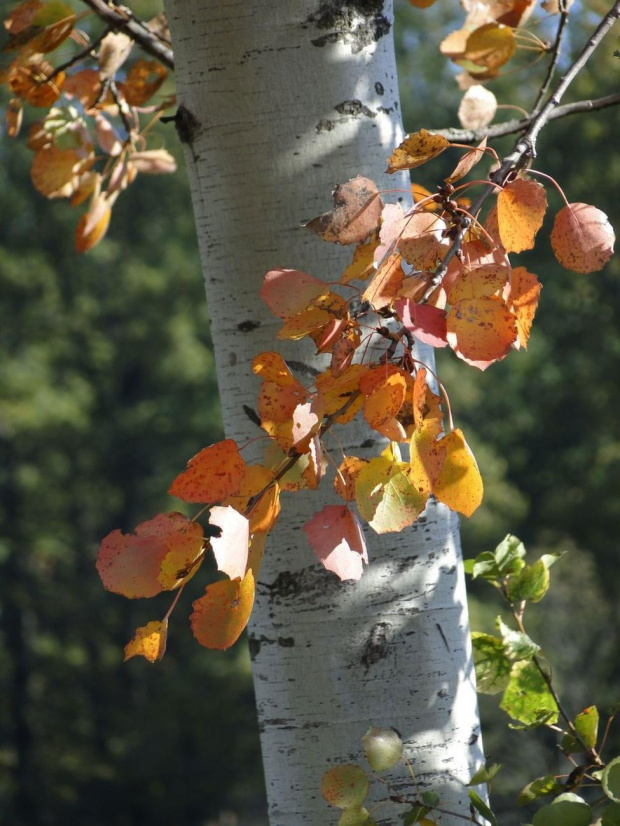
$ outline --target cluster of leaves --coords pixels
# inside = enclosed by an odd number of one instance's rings
[[[85,252],[95,246],[106,234],[115,200],[142,173],[166,173],[176,171],[176,162],[164,148],[147,148],[148,135],[164,110],[175,103],[171,95],[156,104],[149,103],[167,78],[168,72],[158,61],[139,58],[130,63],[134,42],[128,35],[105,28],[96,37],[77,27],[78,22],[100,21],[92,12],[78,13],[63,0],[23,0],[4,20],[3,61],[0,65],[0,84],[5,85],[11,96],[6,113],[6,133],[13,138],[20,133],[25,109],[46,110],[43,117],[31,121],[28,132],[28,146],[33,152],[31,175],[33,185],[40,194],[49,199],[66,198],[75,207],[88,204],[76,227],[75,246],[78,252]],[[165,16],[159,15],[147,24],[149,31],[164,42],[169,38]]]
[[[538,278],[522,267],[512,268],[507,253],[532,248],[547,205],[543,186],[520,174],[503,186],[483,223],[452,196],[471,185],[453,186],[485,156],[485,146],[466,152],[434,197],[415,188],[417,202],[406,212],[399,203],[385,205],[374,182],[360,176],[336,188],[333,208],[307,225],[325,241],[354,246],[352,261],[335,284],[296,270],[280,269],[266,273],[260,296],[283,324],[276,337],[281,340],[312,339],[319,354],[329,355],[329,365],[306,387],[276,351],[261,352],[253,360],[253,371],[261,381],[257,421],[271,439],[262,464],[246,465],[234,440],[226,439],[199,452],[168,491],[182,501],[203,506],[192,520],[177,513],[160,514],[127,537],[116,530],[102,542],[97,565],[105,587],[130,598],[150,597],[166,590],[181,590],[210,552],[227,579],[208,585],[205,596],[195,602],[191,622],[195,638],[208,648],[226,648],[234,643],[247,623],[253,604],[255,582],[267,538],[279,517],[281,492],[317,488],[330,460],[336,469],[333,489],[344,503],[325,506],[303,527],[309,543],[321,563],[343,580],[360,579],[368,555],[359,516],[377,533],[399,531],[415,522],[431,497],[469,517],[482,501],[483,486],[477,465],[461,430],[454,428],[445,389],[438,396],[429,382],[435,375],[414,356],[415,341],[453,349],[458,357],[481,370],[527,344],[540,290]],[[567,204],[557,215],[551,239],[558,258],[583,272],[602,266],[612,253],[614,236],[605,216],[592,206]],[[329,453],[323,438],[333,426],[349,424],[357,415],[390,442],[380,455],[370,459],[344,454],[338,463]],[[390,156],[388,172],[414,168],[451,147],[448,141],[423,130],[407,138]],[[170,610],[163,619],[139,629],[125,656],[142,655],[153,661],[163,656]],[[209,521],[204,531],[196,519],[207,512]],[[401,444],[409,450],[403,459]]]
[[[620,822],[620,756],[604,760],[602,756],[614,718],[620,710],[620,703],[609,711],[603,733],[599,736],[599,711],[595,705],[589,706],[572,718],[566,713],[553,682],[551,670],[538,644],[529,637],[524,628],[524,615],[527,604],[539,602],[548,591],[550,580],[549,569],[561,554],[546,554],[534,563],[526,563],[526,549],[516,537],[508,535],[493,552],[485,552],[465,562],[466,571],[474,578],[484,579],[501,592],[510,610],[510,625],[499,616],[497,622],[499,636],[474,632],[472,636],[478,692],[495,694],[503,691],[502,707],[512,719],[511,728],[524,729],[546,726],[559,735],[558,747],[571,766],[565,774],[549,774],[529,782],[518,795],[518,805],[523,806],[551,796],[552,802],[542,804],[533,816],[532,826],[618,826]],[[401,819],[404,826],[433,826],[437,815],[452,814],[436,792],[419,789],[411,761],[403,756],[404,744],[395,730],[371,727],[362,738],[367,759],[373,772],[385,772],[403,761],[410,775],[415,792],[413,798],[393,791],[391,778],[378,778],[388,794],[368,810],[364,805],[373,778],[358,764],[337,765],[324,773],[321,792],[328,803],[343,810],[338,826],[376,826],[372,812],[389,802],[403,805]],[[480,824],[479,816],[493,826],[498,826],[498,818],[474,788],[483,784],[489,789],[501,766],[495,764],[479,768],[469,780],[470,823]],[[593,789],[602,792],[591,804],[578,792]]]
[[[541,601],[549,588],[550,578],[549,569],[561,554],[546,554],[532,564],[526,563],[526,549],[516,537],[508,535],[493,552],[484,552],[465,563],[466,572],[473,577],[486,580],[502,594],[509,608],[511,625],[498,616],[496,621],[499,636],[474,632],[472,638],[478,692],[490,694],[503,693],[501,707],[512,719],[510,728],[525,729],[546,726],[559,735],[558,747],[571,765],[565,775],[546,775],[529,782],[518,795],[518,805],[526,805],[546,796],[554,796],[552,802],[544,804],[533,816],[533,826],[587,826],[594,822],[607,826],[620,824],[620,756],[604,760],[602,755],[612,722],[620,707],[612,708],[609,712],[602,737],[599,736],[599,711],[594,704],[572,717],[565,710],[553,682],[552,671],[538,644],[525,632],[524,615],[527,605]],[[576,790],[597,788],[604,793],[591,806]],[[484,770],[471,781],[484,782],[486,778]],[[498,820],[488,818],[494,826]]]

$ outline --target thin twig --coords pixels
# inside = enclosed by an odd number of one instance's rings
[[[478,143],[485,137],[493,139],[525,131],[532,123],[535,116],[531,115],[522,119],[514,119],[485,128],[473,130],[455,128],[440,130],[432,130],[434,134],[438,134],[450,140],[470,144]],[[575,114],[599,110],[620,104],[620,93],[616,92],[600,98],[582,100],[556,107],[549,115],[549,121]]]
[[[561,12],[555,40],[551,50],[552,58],[545,78],[538,93],[532,112],[532,114],[536,114],[540,109],[551,84],[556,70],[560,55],[563,38],[567,22],[569,17],[568,4],[567,0],[560,0],[560,8]]]
[[[170,69],[174,69],[174,59],[172,50],[156,35],[152,32],[146,23],[135,16],[126,6],[118,5],[111,6],[104,0],[81,0],[88,6],[113,29],[124,32],[146,52],[156,58]]]
[[[56,67],[49,77],[48,77],[46,82],[48,82],[62,72],[63,72],[77,63],[90,56],[94,57],[93,52],[112,29],[111,25],[106,27],[96,39],[89,44],[89,46],[62,64]]]

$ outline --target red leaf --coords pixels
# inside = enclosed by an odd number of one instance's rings
[[[342,580],[360,580],[363,570],[363,562],[368,562],[366,546],[359,522],[353,513],[344,504],[325,507],[308,522],[303,529],[313,550],[326,569],[332,571]]]
[[[419,340],[434,347],[441,348],[447,346],[447,339],[446,312],[442,310],[427,304],[423,305],[417,304],[409,299],[399,299],[394,304],[394,310],[399,316],[403,325]]]

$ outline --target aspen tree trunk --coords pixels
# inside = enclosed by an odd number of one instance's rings
[[[255,408],[258,383],[251,374],[251,359],[260,351],[278,349],[308,385],[319,364],[309,346],[275,340],[279,324],[257,295],[265,272],[276,267],[292,267],[329,280],[337,278],[350,259],[350,250],[320,241],[299,224],[330,208],[333,185],[361,173],[375,180],[380,188],[409,190],[407,176],[385,176],[386,157],[403,136],[393,49],[391,3],[380,0],[166,0],[177,68],[178,100],[198,118],[200,128],[186,154],[209,304],[226,434],[242,443],[260,434],[243,406]],[[342,583],[317,564],[300,527],[313,513],[335,499],[329,482],[320,491],[285,494],[279,528],[269,538],[249,634],[272,826],[324,826],[339,819],[321,798],[321,774],[335,763],[362,761],[360,738],[370,724],[396,727],[405,739],[420,786],[441,792],[443,802],[469,814],[463,787],[481,753],[457,519],[446,508],[432,504],[410,531],[378,537],[368,528],[370,565],[359,583]],[[361,426],[338,433],[346,451],[359,456],[377,452],[376,434]],[[261,457],[265,442],[257,442],[243,455]],[[402,766],[398,773],[410,797],[415,794]],[[379,820],[396,813],[387,806],[376,813]],[[442,826],[456,826],[458,819],[442,816]],[[340,455],[335,440],[327,436],[334,455]]]

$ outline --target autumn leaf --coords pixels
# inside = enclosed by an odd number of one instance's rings
[[[440,441],[445,451],[445,457],[441,473],[433,489],[433,493],[438,500],[452,509],[466,516],[470,517],[481,503],[483,494],[483,482],[475,459],[460,429],[455,429]]]
[[[393,457],[392,448],[388,447],[381,455],[370,460],[357,476],[356,485],[356,502],[361,515],[377,533],[397,532],[412,524],[423,511],[428,497],[419,492],[413,484],[409,464]]]
[[[133,152],[129,157],[129,162],[134,169],[143,174],[167,174],[175,172],[177,167],[176,162],[172,155],[164,149],[146,150],[138,152]]]
[[[194,503],[214,504],[222,502],[225,498],[238,492],[245,474],[245,464],[233,439],[226,439],[205,448],[189,460],[187,469],[176,477],[169,489],[169,493],[184,501]]]
[[[57,101],[60,96],[65,78],[65,73],[60,71],[53,79],[49,80],[54,68],[46,61],[42,61],[36,64],[27,66],[18,65],[9,72],[8,81],[8,87],[12,94],[24,100],[34,107],[49,108]]]
[[[370,274],[374,272],[374,255],[379,243],[378,236],[371,236],[369,240],[360,243],[355,249],[352,261],[342,274],[340,280],[341,284],[347,284],[353,280],[365,280]]]
[[[296,380],[282,356],[278,353],[273,351],[262,352],[255,356],[252,362],[252,368],[254,373],[264,381],[268,382],[272,382],[282,387],[298,384]]]
[[[450,176],[445,179],[446,183],[454,183],[467,175],[474,167],[485,155],[484,149],[486,148],[487,140],[486,136],[478,146],[465,154],[462,157],[453,171]],[[482,87],[471,87],[474,88],[484,88]]]
[[[518,179],[506,185],[499,193],[497,197],[497,218],[500,238],[503,246],[507,252],[519,252],[533,248],[536,234],[542,225],[547,204],[545,189],[542,185],[534,181],[525,179]]]
[[[355,501],[355,485],[357,477],[362,468],[368,463],[368,460],[353,456],[347,456],[343,460],[334,479],[333,486],[336,493],[346,501]]]
[[[381,309],[389,304],[397,295],[402,285],[404,277],[404,272],[402,266],[402,258],[400,254],[392,254],[383,264],[373,277],[362,296],[362,301],[368,301],[376,310]]]
[[[394,302],[394,310],[398,315],[403,325],[419,340],[433,347],[440,348],[447,346],[446,311],[426,304],[422,305],[411,300],[402,298]]]
[[[345,424],[352,420],[363,405],[364,397],[359,391],[359,381],[368,370],[366,366],[359,364],[353,364],[337,377],[333,376],[330,371],[319,375],[316,380],[318,395],[326,416],[334,416],[346,406],[346,410],[335,417],[335,423]]]
[[[260,296],[267,305],[273,314],[282,319],[286,320],[305,310],[313,300],[318,298],[328,292],[328,287],[320,280],[303,272],[291,269],[278,269],[269,271],[265,276],[260,292]]]
[[[53,199],[57,198],[70,197],[76,187],[77,181],[76,172],[81,159],[74,149],[68,149],[62,150],[53,145],[42,147],[35,155],[31,167],[31,179],[38,192],[47,198]]]
[[[166,69],[157,61],[139,60],[132,65],[127,74],[125,81],[119,86],[127,103],[131,106],[143,106],[158,90],[166,78],[168,73]]]
[[[102,84],[99,72],[93,69],[83,69],[68,76],[63,85],[63,94],[70,99],[75,97],[82,105],[87,110],[94,106],[95,102],[99,100],[102,89]]]
[[[250,521],[249,530],[250,534],[268,532],[272,529],[278,517],[280,510],[280,487],[274,479],[273,470],[259,464],[246,467],[245,474],[237,494],[226,499],[222,504],[233,506],[238,512],[247,516]],[[254,502],[249,513],[250,503],[259,494],[263,494]]]
[[[203,533],[201,526],[178,513],[159,514],[151,520],[140,524],[134,534],[124,534],[119,530],[113,531],[105,537],[100,546],[96,566],[105,588],[128,598],[146,598],[154,596],[164,590],[172,590],[177,587],[194,572],[202,551]]]
[[[396,416],[405,400],[406,380],[397,373],[386,377],[384,381],[367,396],[364,402],[364,416],[369,425],[376,429]]]
[[[495,72],[513,56],[516,50],[516,42],[513,30],[509,27],[498,23],[492,22],[479,27],[468,36],[463,54],[466,59]]]
[[[510,305],[515,316],[520,346],[526,349],[542,286],[535,274],[529,272],[523,267],[517,267],[512,271],[510,293]]]
[[[379,227],[380,216],[383,205],[374,182],[362,176],[357,176],[346,183],[337,186],[333,193],[334,208],[304,225],[326,241],[334,242],[345,245],[362,242]]]
[[[484,370],[492,363],[505,357],[511,349],[511,345],[517,338],[516,320],[514,315],[500,298],[491,297],[457,301],[451,308],[447,317],[447,336],[449,344],[458,356],[469,363]]]
[[[360,580],[363,570],[363,562],[368,563],[366,546],[359,521],[346,505],[336,505],[325,507],[304,525],[303,529],[313,550],[326,569],[333,572],[342,580]]]
[[[199,643],[209,649],[226,650],[235,643],[246,626],[253,607],[255,587],[253,572],[249,570],[243,579],[224,580],[216,582],[208,586],[203,597],[193,602],[193,612],[190,617],[192,632]]]
[[[450,240],[443,236],[448,227],[442,218],[430,212],[421,211],[415,213],[407,218],[401,235],[397,243],[398,249],[405,261],[413,266],[418,270],[429,270],[434,268],[450,246]]]
[[[241,578],[245,575],[248,555],[249,537],[249,520],[232,507],[228,506],[216,506],[211,509],[209,517],[210,524],[220,528],[220,536],[211,538],[211,545],[218,569],[227,575],[230,579]]]
[[[551,235],[551,244],[556,258],[560,264],[570,270],[584,274],[600,270],[612,256],[615,240],[615,234],[605,213],[593,206],[579,202],[569,204],[557,213]]]
[[[393,152],[389,159],[387,172],[392,173],[417,167],[423,164],[437,156],[450,146],[449,141],[442,136],[433,134],[423,129],[418,132],[409,135]]]
[[[150,663],[155,663],[163,658],[166,648],[168,624],[168,620],[164,620],[163,622],[155,621],[149,623],[145,626],[137,629],[133,638],[124,648],[124,660],[126,661],[136,656],[144,656]]]
[[[94,196],[88,211],[81,217],[76,228],[74,241],[76,252],[85,253],[94,247],[104,238],[108,228],[111,216],[111,203],[104,192]]]
[[[468,89],[461,100],[457,114],[461,125],[465,129],[471,129],[475,130],[484,128],[491,123],[496,113],[497,107],[497,100],[493,92],[480,85],[475,85]]]

